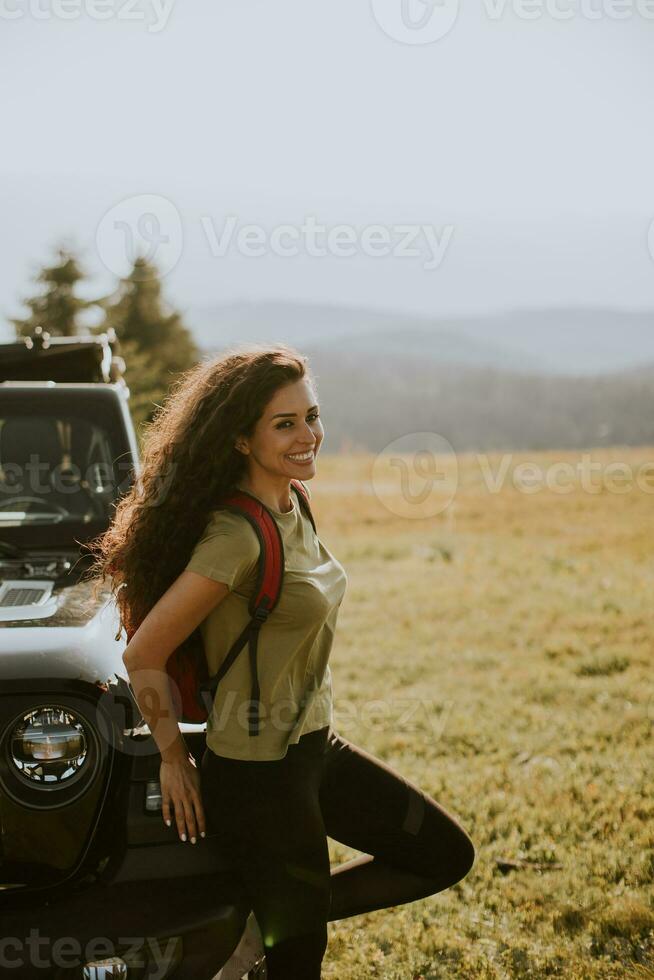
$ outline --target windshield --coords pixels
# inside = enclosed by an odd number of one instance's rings
[[[61,411],[36,412],[17,405],[0,407],[0,528],[73,523],[77,525],[106,520],[110,517],[109,507],[116,497],[114,466],[115,452],[112,446],[109,432],[99,420],[91,421],[81,412]]]

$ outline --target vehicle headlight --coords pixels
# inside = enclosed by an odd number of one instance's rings
[[[10,759],[18,773],[32,784],[51,785],[62,784],[76,775],[85,764],[88,753],[88,736],[82,720],[71,710],[53,706],[43,706],[26,714],[14,727],[10,735],[9,750]]]

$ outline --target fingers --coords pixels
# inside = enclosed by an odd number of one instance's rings
[[[184,812],[187,832],[193,845],[197,842],[198,836],[206,837],[206,831],[205,818],[201,800],[197,791],[191,790],[188,795],[184,798]]]
[[[203,838],[206,834],[206,828],[205,819],[201,796],[200,783],[200,777],[198,771],[194,770],[191,775],[192,786],[189,795],[189,801],[192,807],[192,819],[197,833],[198,831]]]
[[[183,798],[183,805],[187,831],[192,844],[196,844],[198,833],[196,826],[195,817],[192,800],[188,796]]]
[[[182,841],[186,841],[187,837],[185,819],[185,809],[183,797],[176,797],[174,801],[176,825],[179,836]]]
[[[198,798],[195,803],[196,818],[201,837],[206,837],[206,821],[203,806],[201,800]]]
[[[171,826],[173,817],[179,837],[182,842],[189,840],[193,844],[197,843],[198,837],[206,837],[206,821],[200,794],[195,785],[188,785],[173,788],[162,793],[162,815],[167,826]]]

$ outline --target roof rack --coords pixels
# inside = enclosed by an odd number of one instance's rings
[[[80,335],[69,337],[52,336],[38,325],[32,334],[14,342],[0,343],[0,382],[9,380],[30,381],[125,383],[123,376],[126,368],[124,360],[118,353],[120,345],[113,327],[98,335]]]

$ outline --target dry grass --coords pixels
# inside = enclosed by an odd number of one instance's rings
[[[453,505],[440,514],[414,519],[393,491],[383,504],[373,492],[374,457],[322,457],[312,489],[321,538],[345,566],[349,580],[332,657],[336,729],[419,784],[461,821],[477,846],[477,859],[469,876],[449,890],[413,903],[331,923],[323,975],[330,980],[470,978],[564,977],[568,980],[654,976],[654,805],[652,765],[654,603],[654,495],[644,490],[558,493],[548,490],[525,494],[508,483],[499,493],[488,492],[476,456],[459,457],[459,487]],[[634,467],[654,457],[654,449],[592,450],[594,462],[624,461]],[[575,463],[580,453],[515,454],[513,464],[528,459],[546,465],[560,460]],[[497,870],[496,859],[543,861],[545,869]],[[371,700],[386,700],[389,717],[382,721],[364,707]],[[336,863],[356,853],[330,839],[331,860]],[[416,708],[409,720],[400,721],[408,698]]]

